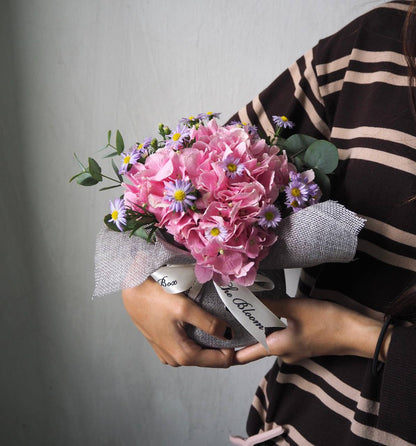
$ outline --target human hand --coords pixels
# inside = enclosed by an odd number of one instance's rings
[[[161,362],[175,367],[180,366],[193,366],[227,368],[232,364],[234,356],[234,349],[204,349],[188,337],[184,329],[184,324],[189,323],[201,329],[207,333],[222,339],[226,339],[225,332],[228,327],[227,334],[231,332],[226,323],[202,309],[190,299],[181,294],[170,294],[164,291],[162,287],[152,279],[148,279],[138,287],[122,290],[122,296],[125,308],[136,326],[148,340]]]
[[[287,328],[271,334],[266,338],[270,353],[259,343],[240,350],[235,355],[234,364],[244,364],[271,355],[279,356],[285,363],[296,363],[306,358],[328,355],[354,355],[368,358],[372,358],[383,323],[331,302],[312,299],[287,298],[279,300],[264,302],[277,316],[287,318]],[[386,336],[381,349],[379,359],[385,361],[391,336],[391,329]]]

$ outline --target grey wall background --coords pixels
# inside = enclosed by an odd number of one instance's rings
[[[222,111],[224,120],[258,93],[284,69],[319,40],[380,2],[360,0],[177,0],[1,0],[0,5],[1,95],[0,139],[1,147],[1,241],[2,245],[0,319],[0,445],[200,445],[226,445],[229,433],[244,434],[245,419],[256,385],[271,364],[270,358],[255,364],[229,370],[173,369],[162,365],[130,320],[117,293],[92,302],[94,239],[112,194],[68,184],[68,178],[78,170],[71,154],[75,151],[84,159],[106,143],[106,130],[119,128],[128,142],[154,133],[160,120],[173,126],[180,117],[208,110]],[[290,292],[294,292],[297,271],[288,273]]]

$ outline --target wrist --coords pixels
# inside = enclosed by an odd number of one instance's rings
[[[346,332],[345,341],[347,353],[346,354],[370,359],[373,358],[379,336],[383,326],[383,322],[353,312],[343,321],[346,326]],[[380,350],[381,361],[385,361],[390,340],[391,332],[388,332]]]

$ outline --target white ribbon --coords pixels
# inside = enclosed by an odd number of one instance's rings
[[[224,304],[241,325],[259,342],[268,350],[265,332],[265,327],[277,327],[282,328],[287,326],[252,293],[255,292],[272,290],[274,286],[273,282],[268,278],[262,275],[257,274],[254,285],[247,287],[239,285],[232,282],[226,286],[221,286],[214,282],[215,287],[219,296]],[[194,299],[199,293],[202,286],[196,279],[193,264],[184,264],[182,265],[168,265],[158,269],[150,276],[155,280],[169,293],[174,294],[180,293],[186,291],[188,296]]]

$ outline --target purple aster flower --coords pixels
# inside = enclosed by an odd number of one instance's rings
[[[240,162],[240,158],[235,158],[234,156],[230,155],[229,155],[221,162],[221,166],[223,167],[226,172],[227,176],[232,179],[243,174],[244,170],[244,165]]]
[[[140,150],[148,148],[151,144],[152,139],[153,138],[149,137],[142,142],[144,143],[138,144],[137,149]]]
[[[120,166],[119,170],[119,174],[121,174],[125,175],[131,167],[132,165],[136,164],[143,155],[142,151],[137,149],[139,145],[135,143],[135,145],[131,147],[127,153],[122,153],[121,156],[123,157],[121,166]]]
[[[239,127],[244,128],[250,133],[255,134],[257,134],[258,129],[257,128],[255,125],[251,125],[251,124],[239,121],[232,121],[228,124],[231,125],[235,125]]]
[[[295,125],[295,123],[291,121],[285,116],[272,116],[272,119],[276,126],[280,128],[288,128],[292,129]]]
[[[290,173],[290,178],[291,180],[288,185],[285,189],[286,197],[287,198],[285,204],[290,207],[295,211],[299,210],[306,206],[307,201],[309,197],[308,186],[304,183],[300,174]]]
[[[267,205],[260,211],[259,216],[260,217],[259,224],[261,226],[264,228],[275,228],[280,223],[281,219],[281,215],[280,211],[276,206],[272,205]]]
[[[195,123],[196,121],[200,120],[199,115],[196,117],[191,115],[187,118],[182,118],[179,122],[180,124],[185,125],[191,125]]]
[[[197,198],[194,194],[195,190],[191,182],[189,181],[179,179],[174,181],[169,182],[165,182],[165,190],[166,192],[165,199],[171,202],[170,207],[173,211],[178,212],[184,212],[193,205],[193,201]]]
[[[225,228],[224,226],[219,225],[217,226],[213,226],[212,228],[208,229],[205,231],[205,235],[208,240],[216,239],[223,242],[226,238],[228,234],[228,232]]]
[[[206,113],[201,113],[197,115],[197,119],[202,120],[206,120],[204,119],[210,120],[214,118],[219,118],[221,114],[222,113],[214,112],[208,112]]]
[[[308,189],[308,193],[310,198],[309,201],[310,205],[315,204],[319,201],[322,196],[322,194],[321,190],[317,184],[312,182],[307,185]]]
[[[186,126],[182,125],[178,125],[175,130],[171,132],[168,136],[168,140],[167,138],[165,145],[166,148],[170,148],[173,150],[179,150],[184,145],[184,141],[190,134],[190,129]]]
[[[126,217],[126,210],[123,199],[118,198],[113,201],[115,202],[110,202],[111,216],[111,220],[110,218],[109,222],[114,222],[117,227],[120,231],[123,231],[123,227],[127,224]]]

